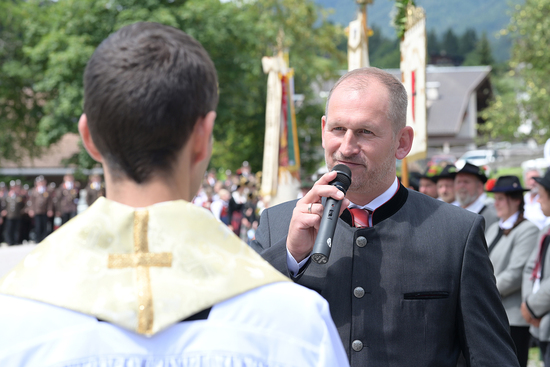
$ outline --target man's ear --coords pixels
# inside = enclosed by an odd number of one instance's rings
[[[78,125],[78,129],[84,145],[87,151],[93,159],[101,163],[103,163],[102,157],[95,145],[93,141],[89,130],[87,118],[86,114],[82,114],[79,121]]]
[[[322,145],[323,149],[325,149],[324,138],[325,131],[325,127],[327,120],[327,119],[326,115],[323,115],[322,118],[321,122],[322,136]]]
[[[414,136],[414,132],[411,126],[407,126],[402,128],[398,134],[396,138],[398,143],[396,151],[395,158],[400,160],[406,157],[411,150]]]
[[[212,147],[213,131],[214,124],[216,117],[216,112],[211,111],[202,118],[199,118],[195,125],[189,144],[192,144],[193,159],[193,163],[196,163],[205,159],[209,159],[210,157]]]

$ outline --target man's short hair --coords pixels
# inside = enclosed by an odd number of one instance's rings
[[[153,173],[169,173],[178,154],[187,142],[197,120],[217,108],[218,99],[217,74],[213,63],[208,54],[198,41],[178,29],[157,23],[140,22],[123,27],[103,41],[95,51],[87,65],[84,76],[84,111],[87,117],[92,140],[113,173],[115,179],[126,176],[138,183],[146,182]]]
[[[389,100],[389,109],[387,112],[387,118],[391,121],[394,134],[406,126],[406,119],[408,99],[407,93],[402,83],[392,75],[380,69],[373,67],[366,67],[353,70],[345,74],[334,84],[329,93],[326,104],[325,115],[328,116],[328,106],[332,95],[335,89],[341,84],[345,82],[345,86],[352,89],[356,89],[360,90],[365,89],[369,86],[369,82],[373,79],[385,86],[388,92]]]

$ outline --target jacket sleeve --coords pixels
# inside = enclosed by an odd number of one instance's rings
[[[531,278],[532,274],[538,255],[539,250],[538,246],[538,242],[536,242],[535,246],[532,251],[529,257],[523,270],[522,281],[522,299],[525,301],[528,296],[532,293],[533,286],[533,282]]]
[[[308,260],[300,269],[300,273],[293,277],[288,268],[286,243],[290,221],[297,200],[281,204],[263,211],[255,235],[255,240],[249,245],[274,267],[286,276],[296,281],[300,278],[310,263]]]
[[[537,293],[530,292],[525,299],[529,309],[535,318],[540,318],[547,314],[550,310],[550,277],[544,276],[544,273],[540,283],[540,287]],[[529,280],[533,269],[538,256],[538,246],[536,246],[536,251],[535,249],[529,263],[529,270],[526,266],[524,273],[524,281],[527,276]],[[547,263],[549,254],[548,251],[543,261],[545,261],[545,272],[548,273],[548,268],[550,264]],[[546,233],[546,228],[542,233]],[[542,238],[539,238],[539,244]]]
[[[488,256],[481,217],[477,217],[472,226],[465,245],[460,280],[460,289],[458,319],[458,328],[460,344],[468,366],[495,366],[519,366],[515,353],[515,348],[509,333],[509,327],[507,317],[498,291],[496,287],[493,268]]]
[[[496,275],[496,281],[497,289],[503,297],[517,291],[521,288],[523,270],[528,259],[534,247],[536,247],[536,241],[539,229],[534,225],[527,225],[531,223],[526,223],[526,225],[516,229],[518,231],[514,234],[512,250],[510,256],[510,260],[505,270]]]

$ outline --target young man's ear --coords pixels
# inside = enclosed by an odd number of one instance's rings
[[[211,111],[204,117],[199,119],[195,125],[193,133],[189,143],[191,143],[193,147],[192,151],[193,153],[193,162],[195,163],[201,161],[210,157],[212,147],[213,131],[214,123],[216,116],[216,112]]]
[[[86,114],[82,114],[79,121],[78,125],[78,129],[83,142],[83,144],[87,151],[93,159],[101,163],[103,162],[102,157],[95,145],[93,141],[89,130],[87,118]]]

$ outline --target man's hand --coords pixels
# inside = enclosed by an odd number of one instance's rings
[[[331,197],[337,200],[343,200],[339,215],[349,206],[349,200],[344,198],[344,193],[336,187],[328,184],[337,177],[337,171],[331,171],[322,176],[314,185],[310,191],[301,199],[297,203],[294,209],[289,228],[287,240],[287,248],[296,261],[299,262],[306,258],[312,250],[316,239],[324,209],[322,202],[322,197]]]
[[[528,308],[525,302],[524,301],[521,305],[521,313],[524,319],[530,324],[536,327],[539,327],[541,319],[539,318],[534,318]]]

